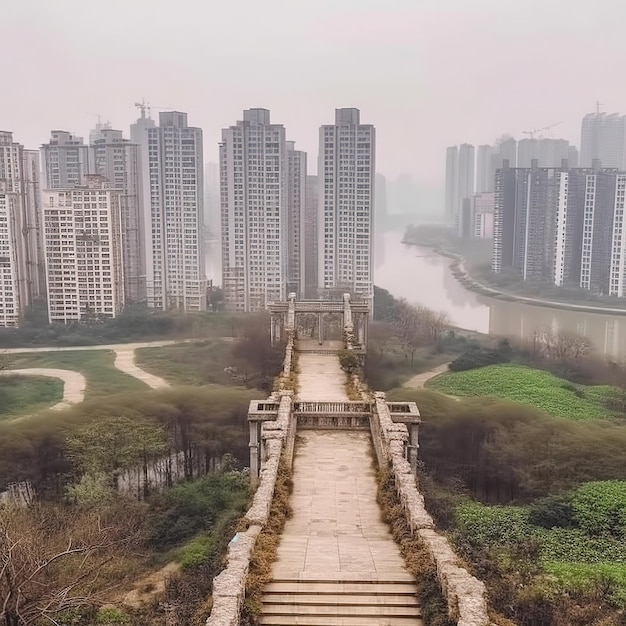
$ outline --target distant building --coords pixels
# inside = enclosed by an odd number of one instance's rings
[[[570,148],[573,148],[567,140],[562,139],[540,138],[529,138],[518,141],[517,167],[530,168],[533,161],[537,161],[538,167],[561,167],[563,161],[568,161],[569,167],[576,167],[577,163],[569,164],[569,157],[571,153]]]
[[[493,192],[495,173],[493,169],[494,148],[489,145],[478,146],[477,154],[476,179],[476,193]]]
[[[581,132],[581,143],[580,166],[585,167],[593,167],[596,160],[604,168],[617,168],[622,170],[626,169],[626,155],[625,151],[626,131],[626,117],[619,114],[609,114],[597,112],[588,114],[583,118]]]
[[[116,317],[124,307],[124,279],[121,210],[123,190],[111,189],[108,182],[104,177],[96,175],[85,175],[85,186],[43,191],[43,209],[44,239],[48,282],[47,289],[49,323],[68,323],[91,319]]]
[[[186,113],[174,111],[160,112],[158,127],[146,115],[143,106],[141,117],[131,128],[131,142],[139,144],[139,159],[142,185],[139,201],[144,207],[143,231],[146,260],[146,300],[149,307],[163,310],[206,311],[206,285],[203,232],[204,207],[203,150],[202,129],[188,126]]]
[[[445,190],[445,216],[448,223],[454,223],[458,208],[458,182],[459,178],[458,159],[458,146],[452,146],[447,148],[446,153],[446,167]]]
[[[535,165],[530,168],[505,168],[497,170],[494,200],[494,242],[492,268],[498,274],[508,268],[527,280],[545,281],[555,285],[576,286],[604,295],[626,296],[626,235],[623,231],[626,187],[626,173],[608,169],[540,168]]]
[[[318,176],[320,211],[318,221],[318,258],[320,287],[325,290],[347,290],[369,299],[373,298],[373,228],[375,221],[375,128],[370,124],[361,124],[359,110],[355,108],[343,108],[335,110],[335,124],[320,127]]]
[[[304,271],[305,285],[304,298],[316,298],[318,293],[318,208],[319,204],[318,185],[318,177],[314,175],[308,175],[306,178],[306,186],[304,220],[302,227],[304,240],[303,246],[304,254]]]
[[[304,151],[296,150],[294,141],[286,141],[287,167],[287,205],[288,209],[287,216],[287,246],[288,250],[287,265],[287,293],[295,293],[302,295],[305,291],[305,277],[304,273],[305,261],[304,231],[303,225],[306,203],[307,155]]]
[[[145,239],[143,215],[144,211],[141,187],[140,147],[123,138],[122,131],[112,129],[107,125],[100,124],[90,135],[91,160],[93,172],[107,178],[111,188],[121,190],[121,219],[124,271],[124,289],[126,302],[143,302],[146,298],[146,290]]]
[[[301,229],[298,218],[304,207],[306,156],[286,140],[284,125],[270,123],[270,110],[257,108],[244,111],[243,118],[235,125],[222,130],[222,140],[220,144],[220,177],[222,232],[222,266],[224,298],[226,309],[245,312],[263,310],[272,302],[287,299],[289,279],[300,285],[301,245],[300,241]]]
[[[45,295],[45,262],[43,248],[41,220],[39,166],[39,155],[37,151],[24,149],[22,145],[14,141],[12,133],[0,131],[0,327],[17,327],[25,312],[35,299]]]
[[[43,187],[47,189],[65,189],[84,184],[84,176],[92,171],[89,156],[89,146],[83,143],[83,138],[62,130],[52,130],[50,142],[42,145],[41,149],[43,173]]]
[[[473,211],[472,234],[473,238],[486,239],[493,239],[494,205],[494,192],[485,192],[476,194],[473,199]]]

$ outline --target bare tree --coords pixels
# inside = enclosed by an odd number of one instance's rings
[[[32,626],[47,623],[59,625],[58,617],[65,611],[91,606],[99,600],[103,592],[116,586],[101,575],[106,566],[137,544],[141,535],[141,516],[132,514],[136,509],[127,504],[114,510],[100,511],[40,504],[30,508],[0,507],[0,622],[5,626]]]

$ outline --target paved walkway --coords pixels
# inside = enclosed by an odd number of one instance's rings
[[[114,364],[117,369],[138,379],[153,389],[160,389],[170,387],[169,383],[163,379],[157,376],[147,372],[136,365],[135,360],[135,347],[123,348],[116,348],[115,351],[116,356]]]
[[[53,377],[63,380],[63,400],[49,408],[53,410],[59,410],[64,409],[72,405],[83,401],[87,382],[85,377],[80,373],[71,370],[63,369],[39,368],[29,368],[25,369],[3,370],[0,374],[3,375],[38,376]]]
[[[449,362],[438,366],[428,371],[415,375],[404,383],[402,387],[418,389],[424,387],[426,382],[431,379],[439,375],[449,371],[448,367],[450,363]]]
[[[336,353],[329,352],[328,354],[298,353],[298,387],[297,398],[302,401],[349,401],[345,387],[347,380],[346,375],[341,368]]]
[[[286,522],[278,550],[278,558],[274,565],[273,574],[275,579],[291,578],[314,579],[383,580],[390,575],[397,575],[411,579],[404,567],[402,557],[388,527],[381,519],[381,512],[376,500],[377,487],[369,433],[360,431],[311,431],[298,432],[299,441],[294,464],[294,489],[291,500],[294,515]]]

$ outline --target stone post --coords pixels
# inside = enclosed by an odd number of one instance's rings
[[[270,316],[270,327],[271,341],[271,345],[274,346],[276,342],[275,330],[275,315],[272,313]]]
[[[365,347],[365,325],[364,314],[359,314],[357,318],[357,324],[358,342],[360,346]]]
[[[319,313],[318,314],[318,344],[322,346],[323,340],[323,313],[321,312]]]
[[[250,435],[249,445],[250,453],[250,482],[253,487],[258,483],[260,469],[259,464],[259,427],[261,423],[257,421],[249,421]]]
[[[416,474],[417,470],[418,452],[419,446],[418,439],[419,423],[412,423],[408,425],[409,435],[408,456],[408,460],[411,466],[413,473]]]

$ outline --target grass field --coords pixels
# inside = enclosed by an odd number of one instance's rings
[[[511,400],[533,406],[551,415],[580,420],[614,417],[618,414],[607,406],[611,399],[616,399],[621,391],[611,386],[587,386],[574,384],[544,371],[516,365],[494,365],[460,372],[449,373],[433,379],[427,384],[428,388],[455,396],[488,396]]]
[[[82,373],[87,379],[85,398],[88,399],[115,394],[149,389],[146,385],[137,379],[118,370],[114,366],[115,355],[112,351],[102,350],[89,350],[85,351],[69,351],[13,354],[6,357],[7,367],[11,369],[30,368],[34,367],[68,369]]]
[[[35,376],[1,376],[0,381],[0,420],[17,417],[45,409],[62,400],[63,394],[63,382],[54,378]]]
[[[144,348],[136,349],[135,354],[136,364],[146,371],[162,378],[173,384],[192,385],[219,384],[232,385],[237,383],[224,372],[224,368],[232,364],[231,352],[232,348],[232,343],[217,339],[193,343],[177,344],[162,347]]]

